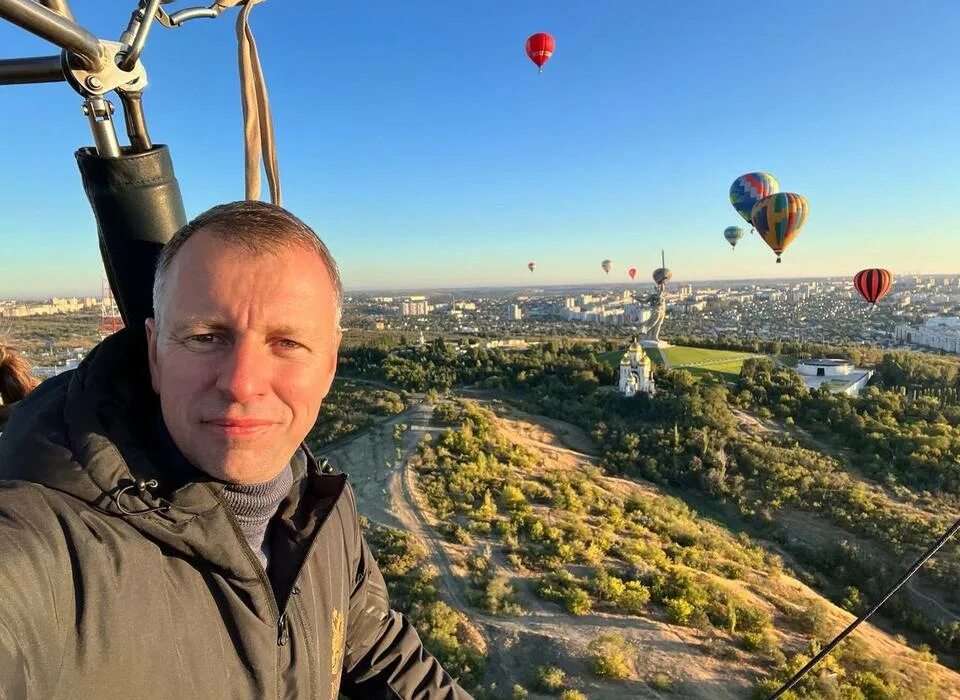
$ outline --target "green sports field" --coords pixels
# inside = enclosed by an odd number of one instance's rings
[[[735,382],[740,373],[743,361],[753,357],[761,357],[761,355],[737,351],[717,350],[683,346],[676,346],[662,350],[671,368],[683,368],[698,377],[718,379],[728,382]]]
[[[688,365],[701,365],[707,363],[714,364],[724,362],[736,362],[754,356],[754,354],[737,351],[718,350],[681,346],[674,346],[663,350],[667,360],[671,366],[678,367]]]
[[[735,382],[739,377],[743,361],[741,360],[704,365],[698,367],[694,366],[682,367],[687,371],[691,372],[695,376],[705,378],[721,379],[726,382]]]

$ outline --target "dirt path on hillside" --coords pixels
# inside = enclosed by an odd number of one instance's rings
[[[556,663],[565,667],[588,656],[588,644],[602,632],[618,631],[637,649],[637,679],[616,684],[593,679],[585,664],[580,675],[584,682],[578,686],[594,700],[612,700],[626,697],[647,698],[665,697],[643,682],[658,672],[667,672],[675,682],[669,697],[705,700],[732,700],[745,697],[759,670],[747,667],[731,675],[731,664],[703,655],[701,633],[653,619],[598,612],[578,617],[567,614],[559,606],[535,597],[532,575],[519,575],[508,567],[499,550],[491,559],[510,576],[526,614],[510,616],[493,616],[468,605],[469,581],[464,570],[453,562],[457,547],[443,540],[435,528],[436,522],[423,506],[416,484],[416,472],[407,464],[422,436],[443,430],[431,425],[432,406],[420,403],[351,440],[346,440],[325,453],[335,465],[347,472],[355,490],[360,513],[377,522],[406,530],[421,539],[427,546],[431,561],[439,573],[438,591],[442,600],[482,626],[489,651],[499,658],[508,652],[496,640],[511,640],[510,661],[503,660],[505,670],[513,665],[521,675],[511,679],[530,688],[534,668],[551,660],[546,650],[552,648]],[[544,426],[563,422],[538,417],[537,423],[521,419],[530,415],[510,408],[510,416],[499,424],[509,439],[544,455],[558,469],[592,465],[590,454],[568,446],[591,447],[588,436],[574,426],[564,423],[556,434]],[[399,460],[393,430],[401,422],[410,426],[401,439]],[[473,550],[480,551],[489,544],[493,553],[497,544],[477,540]]]
[[[509,565],[496,543],[478,537],[471,548],[450,544],[439,535],[436,522],[418,490],[416,473],[408,464],[424,434],[437,434],[443,429],[431,425],[432,405],[418,404],[324,453],[348,474],[356,492],[360,512],[376,522],[406,530],[422,540],[439,575],[438,590],[441,599],[482,628],[488,659],[488,679],[494,676],[506,695],[514,682],[532,689],[534,669],[549,662],[565,668],[570,676],[580,678],[574,685],[594,700],[630,698],[683,698],[702,700],[731,700],[748,697],[755,680],[766,674],[742,653],[739,661],[719,660],[704,653],[705,635],[695,630],[668,624],[653,608],[644,618],[599,612],[577,617],[534,595],[534,572],[519,572]],[[565,470],[598,469],[589,435],[572,424],[489,403],[500,415],[498,427],[506,438],[542,456],[542,468]],[[491,616],[469,605],[469,581],[465,570],[458,563],[465,551],[482,552],[489,546],[493,565],[510,577],[525,615]],[[636,674],[633,679],[616,683],[597,680],[587,667],[588,646],[600,633],[610,631],[620,632],[636,650]],[[599,487],[622,496],[634,491],[656,491],[651,487],[624,479],[598,475],[592,481]],[[892,654],[902,654],[906,650],[882,632],[869,627],[868,638]],[[658,673],[666,673],[673,681],[672,691],[657,691],[645,682]],[[394,427],[404,422],[409,428],[395,438]],[[813,597],[801,583],[789,581]],[[531,699],[545,697],[531,692]]]

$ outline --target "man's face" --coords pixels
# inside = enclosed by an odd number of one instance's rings
[[[271,479],[282,470],[314,424],[335,373],[340,334],[336,321],[335,290],[329,274],[317,252],[296,246],[277,254],[253,256],[202,230],[185,243],[168,270],[159,326],[150,318],[147,322],[149,362],[153,387],[159,395],[164,421],[176,445],[192,464],[217,479],[235,483],[258,483]]]

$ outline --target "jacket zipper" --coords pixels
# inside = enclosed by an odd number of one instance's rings
[[[287,613],[283,611],[280,615],[278,622],[278,646],[282,647],[286,645],[289,640]]]
[[[215,489],[207,485],[207,487],[221,506],[248,560],[252,565],[265,592],[270,609],[273,614],[277,619],[277,653],[275,659],[275,675],[276,697],[281,699],[282,691],[281,673],[282,655],[281,647],[285,646],[289,639],[286,630],[286,616],[281,612],[271,585],[266,575],[266,571],[252,550],[242,532],[230,508]]]
[[[313,647],[314,642],[309,630],[304,609],[298,606],[294,598],[300,595],[300,580],[304,569],[315,549],[323,528],[339,502],[346,484],[345,478],[344,484],[332,506],[317,526],[315,535],[309,544],[299,568],[293,580],[293,585],[288,603],[288,609],[291,604],[295,606],[295,618],[299,619],[301,627],[305,636],[308,649]],[[314,664],[310,664],[309,675],[312,687],[311,698],[320,686],[317,674],[318,672]],[[287,639],[281,632],[280,638],[285,644]],[[288,621],[286,613],[284,613],[285,621],[292,625],[292,621]],[[304,478],[309,478],[310,465],[308,465],[308,475]]]
[[[285,611],[281,612],[271,584],[267,578],[265,570],[247,542],[230,508],[215,489],[207,485],[207,487],[217,501],[223,508],[227,518],[248,559],[254,567],[259,580],[267,595],[267,600],[272,612],[277,618],[277,641],[278,651],[276,661],[277,691],[279,698],[280,694],[280,675],[281,653],[280,648],[284,647],[289,641],[288,617]],[[316,533],[309,544],[304,557],[294,578],[294,585],[296,587],[305,566],[313,552],[320,537],[321,530],[339,503],[346,480],[331,507],[317,527]],[[305,632],[307,628],[305,620],[301,622]],[[306,478],[309,478],[310,467],[308,463]],[[309,646],[309,632],[306,632]],[[309,674],[312,680],[313,675]]]
[[[208,485],[207,487],[221,506],[237,538],[242,545],[242,551],[253,566],[261,585],[266,593],[267,600],[273,616],[277,618],[278,630],[282,627],[282,616],[274,592],[263,567],[246,540],[230,508],[218,493]]]

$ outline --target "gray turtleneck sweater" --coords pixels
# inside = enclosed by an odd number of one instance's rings
[[[269,557],[269,542],[266,536],[267,529],[280,504],[288,494],[293,483],[292,467],[288,464],[278,475],[269,481],[256,484],[228,484],[223,492],[224,501],[232,509],[245,539],[266,570]]]

